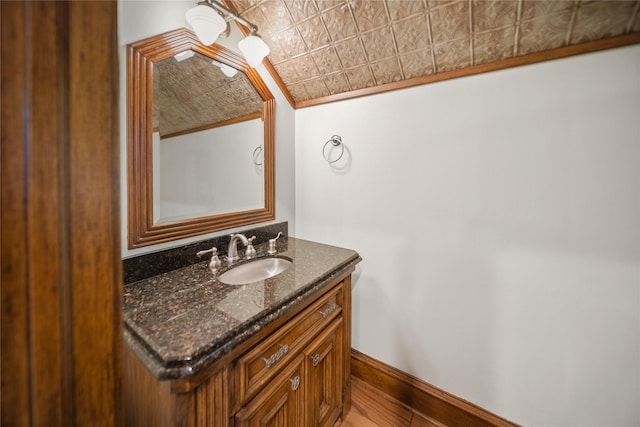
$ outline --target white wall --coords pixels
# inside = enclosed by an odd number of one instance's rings
[[[253,156],[254,151],[262,147],[264,123],[260,118],[250,120],[164,139],[160,138],[159,133],[154,133],[154,161],[159,158],[153,169],[154,209],[154,221],[159,222],[256,209],[264,207],[264,169],[260,150]]]
[[[530,426],[640,426],[640,122],[640,46],[629,47],[454,80],[296,111],[296,236],[356,249],[364,259],[357,270],[354,291],[353,345],[357,349],[509,419]],[[332,134],[341,135],[351,157],[332,168],[322,158],[321,147]]]
[[[122,254],[123,258],[182,245],[218,235],[254,227],[255,225],[195,237],[133,250],[127,248],[127,187],[126,152],[127,136],[126,81],[126,44],[186,26],[184,16],[187,10],[195,5],[195,1],[178,0],[170,1],[146,0],[138,1],[118,0],[120,71],[120,92],[121,194]],[[276,218],[275,222],[288,221],[290,234],[295,230],[294,142],[294,111],[288,103],[266,69],[261,65],[257,70],[276,99]],[[237,42],[243,37],[233,23],[231,36],[226,39],[219,39],[218,43],[237,52]]]

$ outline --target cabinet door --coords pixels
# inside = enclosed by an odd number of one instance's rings
[[[300,354],[259,393],[242,408],[236,415],[236,427],[285,427],[306,426],[304,406],[304,355]]]
[[[339,318],[310,344],[305,351],[307,378],[306,386],[307,396],[307,408],[309,420],[307,425],[311,427],[320,427],[333,426],[339,416],[342,409],[343,367],[342,347],[343,337],[343,320]]]

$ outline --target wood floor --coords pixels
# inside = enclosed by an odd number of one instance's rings
[[[352,376],[352,406],[350,411],[344,421],[335,427],[445,427],[445,426],[414,411],[409,407],[385,394],[361,380]]]

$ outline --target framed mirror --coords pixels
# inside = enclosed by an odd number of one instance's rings
[[[180,29],[127,45],[128,191],[128,248],[135,248],[275,219],[275,99],[258,73],[247,65],[242,56],[219,45],[203,46],[190,30]]]

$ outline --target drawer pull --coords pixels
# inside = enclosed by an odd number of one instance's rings
[[[320,355],[318,354],[313,355],[315,356],[311,356],[312,363],[315,368],[319,363],[320,361]]]
[[[277,362],[284,356],[288,353],[289,349],[288,345],[286,344],[278,344],[280,345],[280,349],[276,352],[267,358],[263,358],[266,368],[270,368],[273,364]]]
[[[330,303],[324,310],[320,311],[321,316],[325,319],[338,308],[338,305],[335,303]]]
[[[291,379],[290,378],[291,383],[291,387],[293,391],[295,391],[299,388],[300,382],[300,378],[301,377],[297,376]]]

